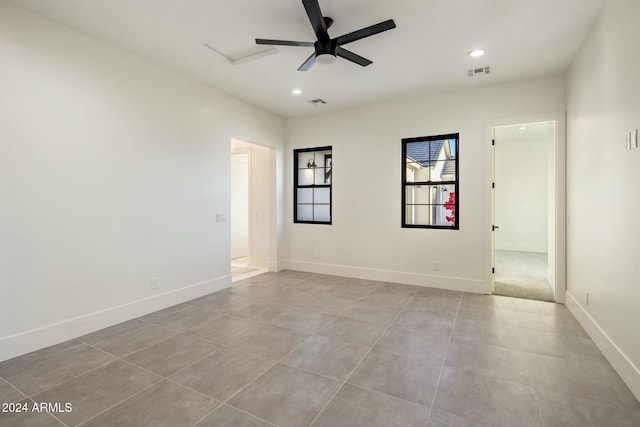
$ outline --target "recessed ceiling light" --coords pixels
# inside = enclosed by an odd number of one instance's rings
[[[471,57],[479,57],[485,54],[485,49],[481,48],[477,48],[470,51],[468,54]]]
[[[520,129],[518,130],[523,131],[527,129],[525,126],[524,126],[518,128]]]
[[[302,90],[300,89],[294,89],[290,92],[294,95],[298,95],[302,94]]]

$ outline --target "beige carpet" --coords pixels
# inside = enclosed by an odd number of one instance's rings
[[[546,253],[519,252],[513,251],[496,251],[495,294],[499,295],[545,301],[554,301],[554,292],[546,277],[548,266]]]

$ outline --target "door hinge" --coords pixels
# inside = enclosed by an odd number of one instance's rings
[[[492,274],[495,274],[495,269],[496,268],[492,267]]]
[[[492,225],[492,231],[495,231],[495,225]]]
[[[492,188],[495,189],[495,182],[492,182]]]
[[[492,139],[492,146],[495,146],[495,139]]]

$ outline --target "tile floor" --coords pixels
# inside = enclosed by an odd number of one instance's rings
[[[551,303],[471,294],[322,275],[287,271],[260,275],[234,283],[232,288],[26,355],[0,363],[0,402],[50,403],[72,403],[72,412],[0,413],[0,426],[20,427],[41,426],[298,427],[528,427],[640,427],[640,404],[564,306]]]

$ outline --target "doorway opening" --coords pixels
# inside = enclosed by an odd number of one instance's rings
[[[558,162],[557,123],[553,120],[517,123],[493,127],[493,219],[493,294],[545,301],[558,301],[560,283],[557,278],[558,258],[558,231],[557,222],[559,215],[557,207],[558,179]]]
[[[230,180],[231,190],[230,226],[231,230],[230,249],[230,270],[233,282],[267,272],[270,257],[271,241],[272,202],[273,186],[275,182],[275,157],[272,149],[253,143],[232,139],[231,144]]]

